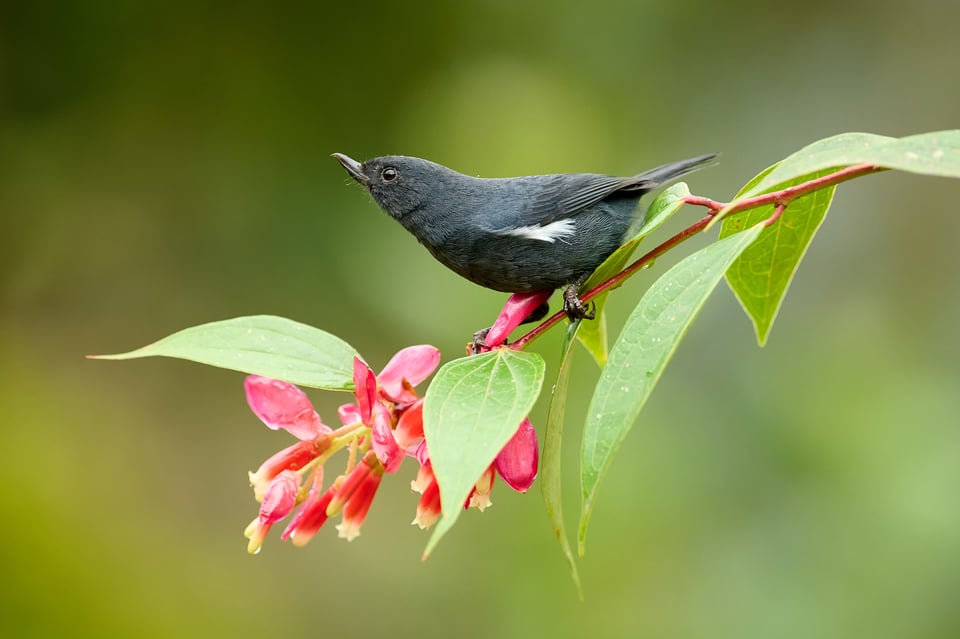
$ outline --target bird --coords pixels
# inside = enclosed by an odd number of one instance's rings
[[[418,239],[437,260],[457,274],[481,286],[501,292],[524,293],[563,289],[564,310],[570,320],[594,318],[594,314],[579,298],[578,289],[598,266],[624,242],[634,220],[639,199],[646,193],[713,162],[717,155],[713,153],[662,165],[627,178],[593,173],[554,174],[504,178],[481,178],[462,174],[435,162],[411,156],[387,155],[360,162],[340,153],[332,153],[348,174],[365,188],[380,207]],[[525,320],[535,321],[549,312],[545,303]]]

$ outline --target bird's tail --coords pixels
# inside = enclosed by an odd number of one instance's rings
[[[635,184],[630,190],[637,189],[649,190],[675,180],[683,176],[715,162],[719,154],[709,154],[667,164],[646,171],[634,177]]]

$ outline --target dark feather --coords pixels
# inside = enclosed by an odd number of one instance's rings
[[[712,161],[716,156],[712,154],[660,166],[631,177],[619,177],[597,174],[562,174],[524,178],[513,178],[502,182],[517,182],[530,181],[530,185],[524,185],[529,195],[528,205],[517,210],[518,214],[512,227],[484,228],[493,232],[503,232],[515,227],[545,226],[558,220],[575,216],[617,193],[635,199],[665,183],[674,180],[695,170]]]

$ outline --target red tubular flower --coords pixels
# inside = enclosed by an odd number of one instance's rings
[[[430,344],[405,348],[397,353],[378,376],[358,357],[354,361],[355,406],[346,405],[340,408],[341,417],[355,417],[371,428],[371,445],[387,473],[397,472],[404,456],[422,439],[422,401],[418,401],[414,387],[432,374],[440,360],[440,352]],[[410,409],[414,411],[409,418],[404,418]],[[399,435],[395,430],[402,425]]]
[[[428,485],[424,491],[418,503],[416,517],[412,523],[417,525],[422,529],[430,527],[439,519],[441,512],[441,505],[439,487],[434,478]]]
[[[368,512],[380,483],[384,470],[377,457],[373,451],[369,451],[348,476],[327,506],[327,516],[333,516],[342,510],[343,514],[342,522],[337,527],[340,537],[352,541],[359,533],[360,527]]]
[[[377,380],[372,370],[359,358],[355,356],[353,378],[355,389],[356,406],[359,413],[360,420],[364,423],[369,425],[371,420],[373,406],[376,401],[377,389]]]
[[[341,523],[336,526],[340,537],[352,542],[360,533],[360,527],[372,504],[373,499],[380,484],[382,476],[382,466],[378,472],[371,473],[367,478],[358,488],[351,498],[344,506]]]
[[[263,500],[264,494],[271,480],[284,471],[295,471],[299,470],[318,457],[330,447],[330,441],[329,437],[324,436],[315,441],[302,441],[278,452],[263,462],[256,472],[249,473],[249,481],[254,490],[255,497],[258,502]]]
[[[294,546],[301,547],[311,540],[328,519],[327,508],[338,488],[336,483],[330,486],[325,492],[322,487],[323,479],[322,466],[315,471],[311,487],[306,498],[281,535],[281,540],[290,539]]]
[[[538,442],[536,433],[529,418],[525,418],[511,439],[495,458],[494,465],[498,474],[512,489],[518,492],[526,492],[532,484],[537,474],[538,468]]]
[[[405,451],[408,456],[415,456],[417,448],[423,440],[423,398],[420,398],[403,411],[393,434],[399,447]]]
[[[340,515],[339,536],[351,541],[358,535],[385,473],[396,472],[406,456],[415,457],[421,468],[410,488],[421,493],[413,523],[425,528],[434,525],[441,515],[440,491],[431,464],[423,430],[423,398],[418,398],[414,388],[432,374],[440,359],[439,351],[428,344],[402,349],[377,376],[361,359],[355,357],[353,375],[355,403],[342,405],[337,412],[344,426],[334,431],[324,424],[304,392],[292,384],[255,375],[247,376],[244,385],[247,401],[252,411],[270,428],[286,430],[300,441],[271,456],[249,477],[257,499],[261,504],[257,518],[246,528],[249,552],[258,552],[270,527],[293,514],[280,538],[300,547],[313,538],[329,517]],[[490,504],[490,493],[498,473],[512,489],[523,492],[529,489],[537,473],[538,457],[537,437],[531,422],[524,418],[517,431],[478,480],[464,506],[475,506],[482,510]],[[325,488],[322,462],[345,446],[351,449],[347,470]],[[528,296],[514,302],[507,320],[525,319],[538,296]],[[363,456],[355,463],[357,453]]]
[[[397,471],[405,456],[405,450],[401,448],[396,439],[392,427],[390,410],[380,403],[376,403],[374,407],[372,420],[371,445],[377,457],[383,465],[386,472],[392,473]]]
[[[331,429],[324,424],[305,394],[293,384],[250,374],[243,382],[247,401],[251,409],[270,429],[285,429],[301,441],[273,455],[262,464],[256,472],[249,474],[250,482],[254,489],[256,499],[262,502],[269,483],[282,472],[299,470],[315,459],[329,448]]]
[[[513,436],[498,454],[494,461],[478,479],[464,503],[464,508],[475,507],[482,511],[492,504],[490,497],[495,478],[499,474],[508,486],[518,492],[525,492],[531,487],[538,470],[538,442],[535,430],[529,418],[525,418]],[[413,453],[421,466],[417,479],[411,483],[411,489],[422,494],[415,523],[427,528],[435,522],[440,513],[439,491],[433,473],[426,442],[422,441]]]
[[[340,513],[348,500],[352,497],[359,487],[373,471],[374,467],[380,466],[379,461],[373,451],[368,451],[357,465],[352,470],[341,485],[334,497],[328,505],[327,512],[327,516],[334,516]]]
[[[507,301],[493,325],[489,328],[485,334],[481,333],[483,342],[480,351],[485,352],[504,344],[509,334],[521,324],[540,306],[549,299],[553,291],[537,291],[525,293],[514,293]]]
[[[300,498],[303,502],[280,537],[301,546],[313,537],[329,516],[342,513],[342,521],[338,528],[341,537],[355,539],[368,512],[384,472],[395,472],[408,454],[412,454],[423,440],[422,421],[422,400],[417,398],[414,388],[431,374],[439,362],[440,352],[432,346],[422,345],[404,349],[397,353],[378,376],[358,357],[354,361],[355,403],[341,406],[338,413],[345,426],[334,432],[324,424],[303,391],[289,383],[254,375],[248,376],[244,384],[247,401],[252,411],[271,429],[285,429],[301,441],[269,457],[250,477],[256,499],[262,503],[259,516],[244,532],[250,538],[249,551],[257,553],[270,526],[291,514]],[[311,467],[331,453],[331,447],[341,448],[349,444],[365,453],[359,464],[324,490],[322,467],[312,469],[309,491],[301,488],[300,483]]]
[[[289,470],[285,470],[272,480],[264,494],[259,513],[259,519],[262,524],[272,524],[288,516],[295,506],[299,490],[300,479],[297,473]]]
[[[428,458],[422,464],[418,472],[417,478],[411,482],[411,490],[418,493],[423,494],[430,485],[436,483],[435,476],[432,470],[432,466]]]
[[[473,488],[464,505],[464,509],[471,507],[475,507],[482,512],[492,504],[489,496],[492,489],[496,475],[493,464],[484,471],[484,473],[478,479]]]
[[[248,552],[254,554],[258,552],[266,535],[274,523],[288,516],[295,506],[299,491],[299,477],[295,471],[285,470],[277,475],[269,484],[265,491],[258,516],[247,530],[249,539]]]
[[[422,494],[418,503],[416,516],[412,523],[423,529],[430,527],[438,520],[441,513],[441,505],[439,487],[437,483],[429,460],[425,460],[418,473],[417,479],[411,482],[411,490]]]

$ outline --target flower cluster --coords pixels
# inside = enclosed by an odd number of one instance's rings
[[[355,401],[337,409],[342,426],[334,430],[324,423],[305,394],[293,384],[254,375],[245,378],[246,399],[253,412],[271,429],[284,429],[299,441],[272,455],[249,478],[261,510],[245,531],[250,553],[258,552],[271,526],[293,514],[280,537],[300,547],[309,541],[330,517],[342,515],[338,536],[351,540],[358,535],[384,474],[396,473],[405,457],[414,457],[421,467],[410,487],[421,495],[413,523],[425,529],[437,521],[441,511],[440,496],[423,433],[423,398],[417,396],[414,387],[431,375],[439,362],[440,352],[432,346],[424,345],[402,349],[377,376],[359,357],[354,360]],[[480,476],[464,507],[474,506],[481,510],[490,504],[489,495],[497,473],[512,489],[525,493],[536,476],[538,460],[537,436],[527,418],[487,470]],[[349,451],[345,470],[327,485],[324,480],[324,463],[342,448]]]

